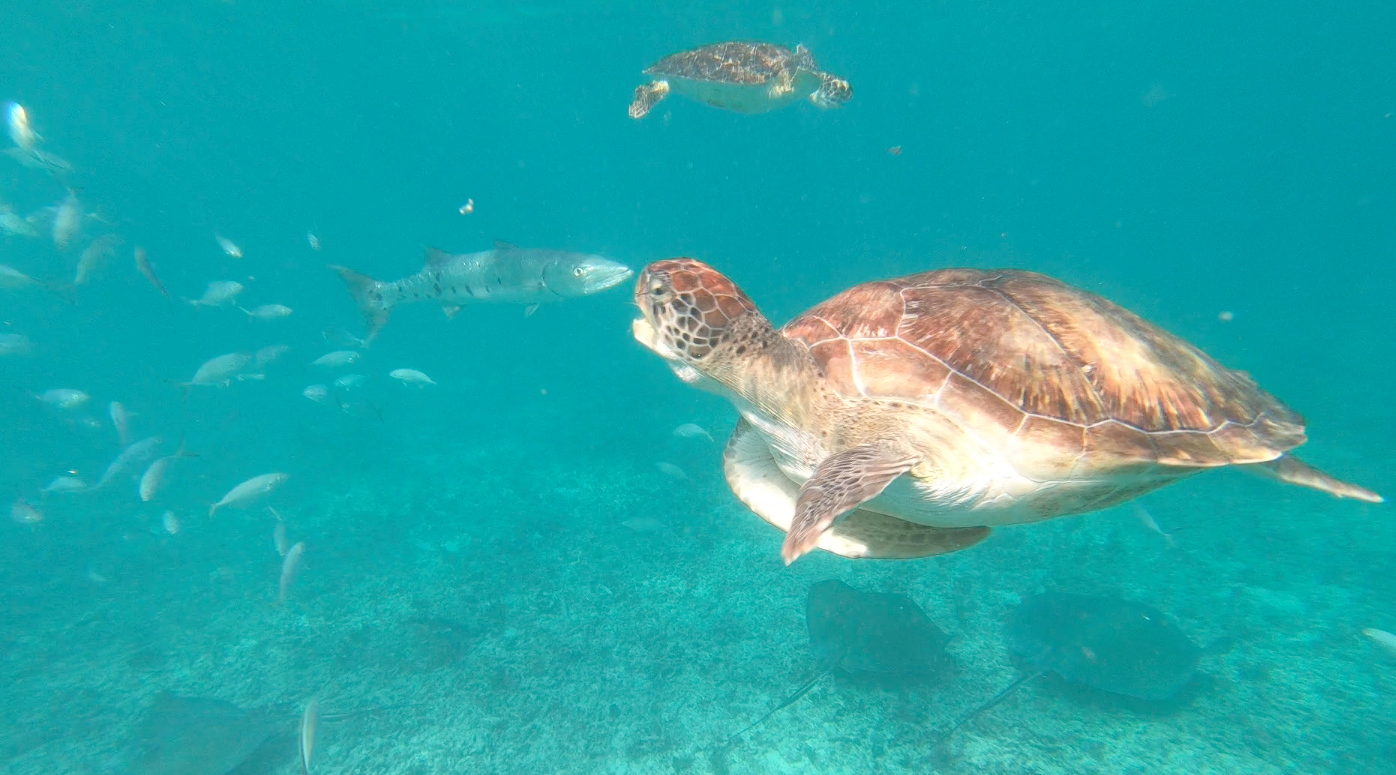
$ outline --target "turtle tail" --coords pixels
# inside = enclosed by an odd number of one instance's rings
[[[330,268],[337,272],[345,282],[348,289],[358,305],[367,329],[365,344],[371,343],[388,320],[392,305],[384,296],[383,289],[387,284],[373,278],[338,265],[330,265]]]

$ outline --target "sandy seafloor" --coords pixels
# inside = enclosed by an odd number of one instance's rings
[[[1211,474],[1144,499],[1160,523],[1185,526],[1171,549],[1126,509],[1013,529],[958,555],[913,562],[851,562],[818,552],[785,569],[778,558],[779,534],[742,509],[720,480],[720,444],[731,414],[702,418],[719,442],[674,439],[657,429],[646,459],[550,446],[545,424],[508,438],[433,440],[403,468],[368,465],[336,471],[336,494],[280,506],[294,540],[314,541],[301,577],[284,607],[273,606],[279,560],[270,541],[272,518],[261,509],[220,513],[249,551],[197,542],[197,518],[180,536],[132,540],[100,568],[106,583],[63,575],[19,600],[5,627],[3,757],[12,775],[123,772],[134,725],[159,689],[256,705],[320,698],[325,713],[407,703],[421,705],[322,725],[314,771],[318,773],[1158,773],[1386,773],[1396,757],[1396,659],[1359,635],[1361,626],[1396,628],[1388,566],[1394,534],[1386,508],[1359,505],[1233,473]],[[1234,636],[1237,644],[1223,656],[1205,657],[1194,681],[1173,702],[1126,700],[1049,677],[1034,682],[938,747],[935,732],[1017,675],[1002,638],[1003,624],[1021,597],[1047,589],[1124,595],[1163,608],[1200,644]],[[809,583],[838,577],[861,589],[908,593],[949,634],[957,669],[943,681],[887,681],[837,674],[723,754],[715,744],[787,696],[813,669],[802,612]],[[1310,451],[1313,462],[1380,489],[1379,457],[1329,444]],[[295,772],[293,711],[280,754],[255,759],[237,772]],[[50,610],[41,600],[64,592],[84,595],[86,604]],[[691,474],[685,483],[653,468],[653,458],[677,461]]]

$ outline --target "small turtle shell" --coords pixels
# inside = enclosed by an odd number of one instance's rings
[[[692,80],[740,85],[760,85],[768,83],[781,72],[796,65],[796,52],[782,46],[766,43],[726,42],[678,53],[665,57],[643,72],[648,75],[664,78],[683,78]]]
[[[782,333],[806,345],[834,390],[849,399],[868,398],[928,408],[1005,453],[1023,470],[1048,475],[1138,470],[1157,464],[1197,468],[1270,461],[1305,441],[1303,419],[1240,372],[1227,369],[1191,345],[1105,299],[1039,274],[1022,271],[954,268],[858,285],[824,302],[790,322]]]

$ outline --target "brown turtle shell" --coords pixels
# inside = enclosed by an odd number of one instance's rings
[[[800,315],[783,329],[783,335],[806,346],[834,391],[848,399],[872,399],[927,408],[1007,455],[1023,473],[1053,476],[1139,471],[1158,465],[1200,468],[1268,461],[1305,442],[1303,419],[1240,372],[1227,369],[1193,346],[1103,298],[1042,275],[1024,271],[953,268],[857,285]]]
[[[648,75],[670,78],[685,78],[690,80],[744,85],[763,85],[794,64],[796,57],[795,52],[782,46],[764,43],[726,42],[674,54],[660,60],[643,72]]]

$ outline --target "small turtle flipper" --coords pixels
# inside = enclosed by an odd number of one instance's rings
[[[882,445],[864,445],[849,449],[826,458],[800,490],[793,519],[782,549],[782,557],[787,565],[816,546],[822,533],[839,518],[859,505],[877,496],[898,476],[909,471],[920,458]]]
[[[1339,498],[1351,498],[1370,503],[1383,503],[1385,499],[1376,493],[1363,488],[1337,479],[1313,467],[1293,456],[1286,454],[1272,461],[1250,465],[1246,468],[1262,475],[1292,484],[1306,487],[1328,493]]]
[[[633,119],[639,119],[648,114],[653,106],[669,94],[670,86],[666,80],[657,80],[636,88],[634,98],[629,108],[629,116]]]

